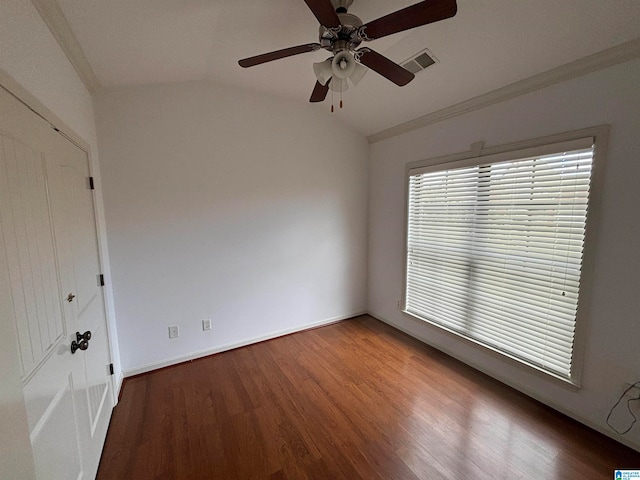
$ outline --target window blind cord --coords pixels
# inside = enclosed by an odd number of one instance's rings
[[[577,189],[578,183],[578,176],[580,165],[580,161],[576,165],[576,171],[574,177],[573,193],[575,197]],[[568,271],[566,266],[564,270],[563,289],[562,294],[563,298],[566,294],[567,286],[567,275]],[[571,217],[573,220],[575,213],[575,201],[571,201]],[[569,255],[569,250],[567,247],[566,254],[565,263],[568,263]],[[564,179],[563,177],[562,183],[564,183]],[[563,157],[563,162],[565,160]]]
[[[569,248],[565,248],[565,260],[564,275],[561,296],[564,297],[566,296],[567,286],[567,281],[568,269],[566,265],[569,263]],[[577,162],[576,167],[574,178],[572,194],[573,194],[574,198],[578,189],[578,175],[580,166],[580,162]],[[571,219],[573,219],[575,215],[575,201],[571,201]],[[564,164],[567,159],[567,151],[563,155],[562,163]],[[551,303],[551,297],[552,292],[550,290],[550,294],[548,298],[548,305],[552,304]],[[564,174],[561,181],[561,190],[564,185]],[[547,332],[550,325],[547,322]],[[557,227],[558,219],[556,222],[556,229]],[[562,170],[564,171],[564,165]]]
[[[640,381],[638,381],[628,387],[620,396],[618,400],[615,404],[611,409],[608,414],[606,420],[607,425],[619,435],[623,435],[627,433],[631,430],[638,419],[631,409],[631,402],[635,401],[640,400],[640,393],[638,396],[627,399],[627,408],[633,419],[631,423],[628,428],[623,431],[620,431],[610,423],[610,418],[615,410],[621,403],[623,399],[627,394],[630,391],[635,388],[640,390]]]

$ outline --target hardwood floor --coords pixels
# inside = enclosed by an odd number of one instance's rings
[[[640,454],[576,422],[366,315],[358,318],[200,359],[125,380],[121,401],[114,411],[97,479],[279,479],[511,479],[612,479],[615,468],[640,468]]]

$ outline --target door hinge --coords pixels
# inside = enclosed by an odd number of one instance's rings
[[[89,186],[91,190],[95,190],[94,180],[92,176],[90,176],[89,179]]]
[[[104,276],[105,275],[101,274],[99,276],[99,284],[100,286],[104,286],[105,284]]]
[[[109,369],[110,375],[114,375],[114,367],[112,362],[109,366]]]

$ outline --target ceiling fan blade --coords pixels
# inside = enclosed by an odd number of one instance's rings
[[[399,86],[403,86],[409,83],[415,76],[414,74],[380,54],[368,48],[362,48],[357,53],[361,53],[359,61],[363,64],[394,83]]]
[[[304,0],[307,5],[319,22],[322,25],[326,27],[337,27],[341,25],[340,20],[330,0]]]
[[[330,78],[325,85],[323,85],[317,81],[314,88],[310,98],[310,102],[323,102],[326,97],[329,90],[329,87],[331,80]]]
[[[365,24],[366,29],[364,31],[368,39],[375,39],[452,17],[456,14],[457,10],[456,0],[426,0],[387,15]]]
[[[238,62],[240,66],[245,68],[291,56],[314,51],[322,47],[317,43],[311,43],[287,48],[259,55],[243,59]]]

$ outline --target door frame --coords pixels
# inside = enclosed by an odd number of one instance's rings
[[[97,168],[89,144],[61,119],[1,68],[0,69],[0,86],[31,110],[46,121],[69,140],[85,152],[89,161],[90,174],[94,179],[96,188],[100,189],[100,180],[95,174]],[[115,322],[115,313],[111,308],[108,299],[113,298],[113,294],[109,275],[110,267],[104,260],[107,249],[106,240],[106,226],[99,220],[104,219],[104,208],[101,195],[96,194],[97,190],[93,190],[93,202],[97,236],[98,236],[98,251],[101,270],[105,277],[103,301],[105,312],[105,325],[109,354],[109,362],[113,363],[114,357],[120,357],[116,352],[117,346],[117,337],[114,330]],[[113,406],[117,405],[123,378],[119,365],[113,367],[118,367],[111,376],[111,394],[113,398]]]

